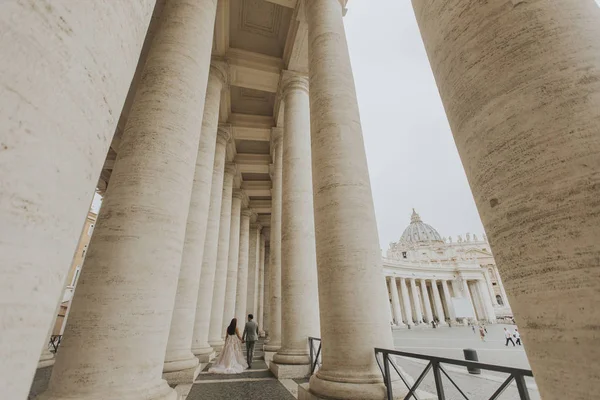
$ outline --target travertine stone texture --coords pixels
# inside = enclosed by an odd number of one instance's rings
[[[281,347],[274,356],[273,361],[278,364],[310,364],[308,344],[308,336],[320,337],[319,308],[316,257],[314,211],[313,207],[309,101],[308,82],[306,77],[285,72],[281,83],[284,105],[284,131],[282,149],[282,203],[281,248],[282,339]],[[307,376],[306,369],[297,368],[288,371],[288,375],[294,372]],[[282,369],[272,369],[278,378],[277,372]]]
[[[281,210],[282,188],[282,133],[281,129],[272,129],[273,165],[271,178],[272,180],[272,204],[271,219],[270,242],[269,296],[269,342],[264,347],[265,351],[277,351],[281,346]]]
[[[235,308],[234,315],[238,320],[238,325],[242,328],[244,323],[246,320],[246,309],[248,289],[249,250],[250,220],[252,216],[252,211],[249,209],[243,209],[241,215],[239,242],[239,250],[237,274],[236,278],[237,280],[236,285],[237,287],[235,295]],[[240,332],[244,331],[240,328]]]
[[[405,320],[406,324],[410,326],[414,325],[413,319],[412,312],[411,302],[405,278],[401,278],[400,283],[400,288],[402,296],[402,304],[404,308],[404,312]]]
[[[212,304],[217,258],[220,219],[223,190],[225,161],[226,157],[226,146],[231,137],[229,129],[218,128],[211,182],[209,213],[207,225],[207,234],[205,239],[196,313],[193,333],[192,352],[198,357],[201,362],[208,362],[213,352],[212,348],[208,343]],[[203,131],[210,129],[217,131],[217,112],[210,121],[203,121]],[[216,110],[218,106],[218,94],[215,90],[214,96],[208,97],[205,108],[211,105]],[[209,81],[208,94],[212,93],[210,84],[212,77]]]
[[[232,197],[233,187],[233,180],[236,170],[235,164],[227,163],[225,168],[219,224],[218,244],[215,275],[210,321],[209,336],[208,343],[216,350],[220,350],[224,343],[223,339],[225,331],[223,316],[228,266],[229,245],[231,225]],[[227,325],[231,321],[226,321]]]
[[[395,277],[390,277],[390,289],[392,297],[392,309],[393,317],[397,325],[403,325],[402,319],[403,321],[401,310],[397,285],[397,281]]]
[[[233,193],[229,242],[229,248],[225,295],[223,314],[223,324],[228,325],[232,318],[236,317],[235,312],[235,307],[237,288],[237,279],[239,264],[240,240],[240,230],[243,193],[240,189],[234,189]]]
[[[63,286],[109,145],[134,72],[155,1],[143,0],[133,3],[121,1],[100,0],[91,4],[79,2],[63,2],[44,5],[34,2],[6,1],[0,3],[0,107],[0,247],[0,293],[3,300],[0,309],[0,393],[7,398],[21,399],[27,396],[49,328],[55,316],[53,312],[60,299]]]
[[[442,280],[441,282],[442,284],[442,288],[445,302],[447,307],[448,313],[447,317],[450,318],[451,321],[455,321],[456,317],[456,313],[455,313],[448,285],[446,280]],[[433,285],[436,282],[432,282]]]
[[[167,347],[163,372],[167,374],[163,377],[172,385],[193,382],[198,364],[198,359],[192,352],[193,333],[197,307],[199,285],[209,210],[217,131],[216,126],[218,119],[218,107],[214,107],[214,98],[219,99],[223,81],[218,72],[215,68],[211,68],[207,89],[202,126],[200,141],[196,163],[193,188],[187,222],[185,241],[175,303]],[[216,8],[208,10],[212,12],[211,21],[215,18]]]
[[[388,302],[382,268],[379,242],[356,95],[342,18],[342,7],[338,0],[307,0],[305,9],[308,25],[312,164],[321,328],[323,363],[322,367],[310,380],[310,391],[318,396],[331,399],[384,399],[385,390],[373,351],[374,347],[393,348],[393,343],[388,318]],[[357,325],[362,329],[339,329]]]
[[[445,323],[446,318],[441,300],[438,286],[436,280],[431,281],[432,286],[434,305],[436,311],[436,315],[439,321],[438,321],[440,325],[447,325],[446,321]],[[447,304],[451,304],[451,299],[446,298]],[[428,303],[429,301],[428,297],[427,299]],[[452,305],[448,305],[449,308]]]
[[[206,18],[206,9],[214,6],[213,1],[193,2],[176,0],[168,2],[163,10],[160,28],[153,40],[125,130],[109,185],[89,248],[70,312],[69,320],[45,398],[59,399],[64,397],[83,399],[109,398],[132,399],[171,399],[177,395],[161,377],[180,268],[200,134],[201,114],[197,111],[203,109],[210,60],[213,26],[212,18]]]
[[[454,1],[453,7],[439,1],[415,0],[413,4],[455,140],[513,310],[523,336],[529,360],[543,399],[588,399],[600,391],[600,330],[600,229],[600,10],[593,0],[488,2]]]
[[[411,278],[410,280],[411,292],[415,314],[415,319],[417,324],[421,323],[423,321],[423,317],[421,304],[419,295],[415,279]]]
[[[259,332],[264,336],[267,334],[269,325],[269,306],[268,302],[269,296],[269,279],[270,251],[270,247],[267,247],[267,242],[266,238],[270,235],[270,228],[263,228],[263,233],[261,236],[261,260],[260,258],[262,272],[260,280],[262,284],[262,290],[259,288],[259,308],[258,315]]]
[[[254,314],[254,321],[258,321],[258,295],[259,273],[260,241],[260,235],[261,225],[256,223],[251,223],[249,230],[249,240],[248,263],[248,276],[247,293],[245,314]]]
[[[427,285],[426,284],[426,280],[422,279],[421,279],[419,283],[420,283],[421,295],[424,307],[424,311],[426,322],[431,323],[433,319],[433,316],[432,309],[428,293]],[[438,293],[438,297],[439,299],[439,295]],[[435,290],[435,288],[432,289]]]

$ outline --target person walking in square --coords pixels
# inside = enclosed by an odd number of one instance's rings
[[[484,329],[485,328],[481,325],[480,324],[479,329],[480,339],[483,341],[485,341],[485,334],[486,336]]]
[[[248,321],[245,326],[242,338],[242,342],[246,344],[247,359],[248,367],[251,370],[255,344],[258,339],[259,334],[258,329],[258,325],[253,319],[253,315],[249,313],[248,317]]]
[[[506,342],[505,346],[508,346],[509,341],[510,342],[514,345],[512,346],[515,347],[515,344],[512,338],[512,335],[510,331],[506,328],[504,328],[504,335],[505,333]]]
[[[516,344],[520,346],[522,345],[520,337],[520,333],[519,333],[517,328],[516,327],[513,333],[513,337],[515,338],[516,342]]]

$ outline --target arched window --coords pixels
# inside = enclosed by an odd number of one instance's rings
[[[496,299],[499,305],[504,305],[501,295],[496,295]]]

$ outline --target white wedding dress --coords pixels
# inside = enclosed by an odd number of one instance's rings
[[[242,373],[248,366],[242,350],[242,343],[236,334],[231,335],[226,335],[225,343],[223,349],[218,358],[209,370],[208,373],[227,374],[233,374]]]

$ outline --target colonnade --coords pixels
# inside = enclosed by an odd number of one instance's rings
[[[393,346],[387,323],[377,231],[356,97],[342,20],[343,7],[338,0],[307,1],[305,13],[309,37],[309,75],[283,71],[280,89],[285,115],[284,125],[271,129],[272,196],[270,228],[262,229],[238,180],[238,167],[227,151],[234,138],[230,126],[218,122],[220,98],[228,82],[228,65],[211,58],[216,0],[166,2],[143,69],[75,295],[69,318],[44,399],[176,399],[172,385],[192,382],[200,369],[222,346],[228,320],[237,315],[241,327],[247,313],[254,313],[269,335],[268,349],[275,350],[274,370],[305,376],[309,373],[308,335],[323,337],[323,366],[299,396],[307,398],[346,399],[349,392],[365,399],[382,399],[385,391],[372,348]],[[21,306],[19,322],[11,325],[0,349],[2,393],[13,399],[26,397],[68,266],[68,254],[76,247],[77,229],[83,221],[110,138],[105,134],[115,129],[113,110],[122,106],[149,21],[153,0],[121,8],[100,0],[92,13],[82,4],[53,10],[77,21],[72,35],[85,43],[65,47],[61,57],[48,59],[58,66],[79,57],[79,48],[97,48],[94,61],[82,60],[95,81],[83,108],[73,106],[74,96],[54,97],[52,104],[13,99],[25,107],[21,118],[34,136],[61,142],[36,148],[14,141],[15,163],[1,166],[19,177],[10,194],[28,204],[41,197],[45,218],[14,219],[3,205],[1,218],[9,224],[13,237],[21,238],[34,227],[39,236],[28,237],[19,247],[2,246],[2,254],[20,268],[3,272],[3,282],[29,287],[34,281],[39,295],[26,298],[10,291]],[[49,84],[43,80],[22,84],[15,69],[10,77],[21,92],[34,97]],[[62,46],[47,24],[40,23],[30,30],[44,37],[50,49]],[[78,87],[80,77],[74,69],[64,77],[61,68],[52,69],[67,87]],[[52,114],[52,135],[33,122],[41,115]],[[47,152],[56,145],[69,151],[68,165],[62,152]],[[339,331],[339,327],[360,323],[363,329]],[[65,175],[54,174],[61,169],[74,172]],[[34,54],[38,47],[19,49]],[[36,245],[33,252],[25,248],[25,243]],[[68,120],[70,126],[53,123]],[[39,22],[21,21],[21,26]]]

